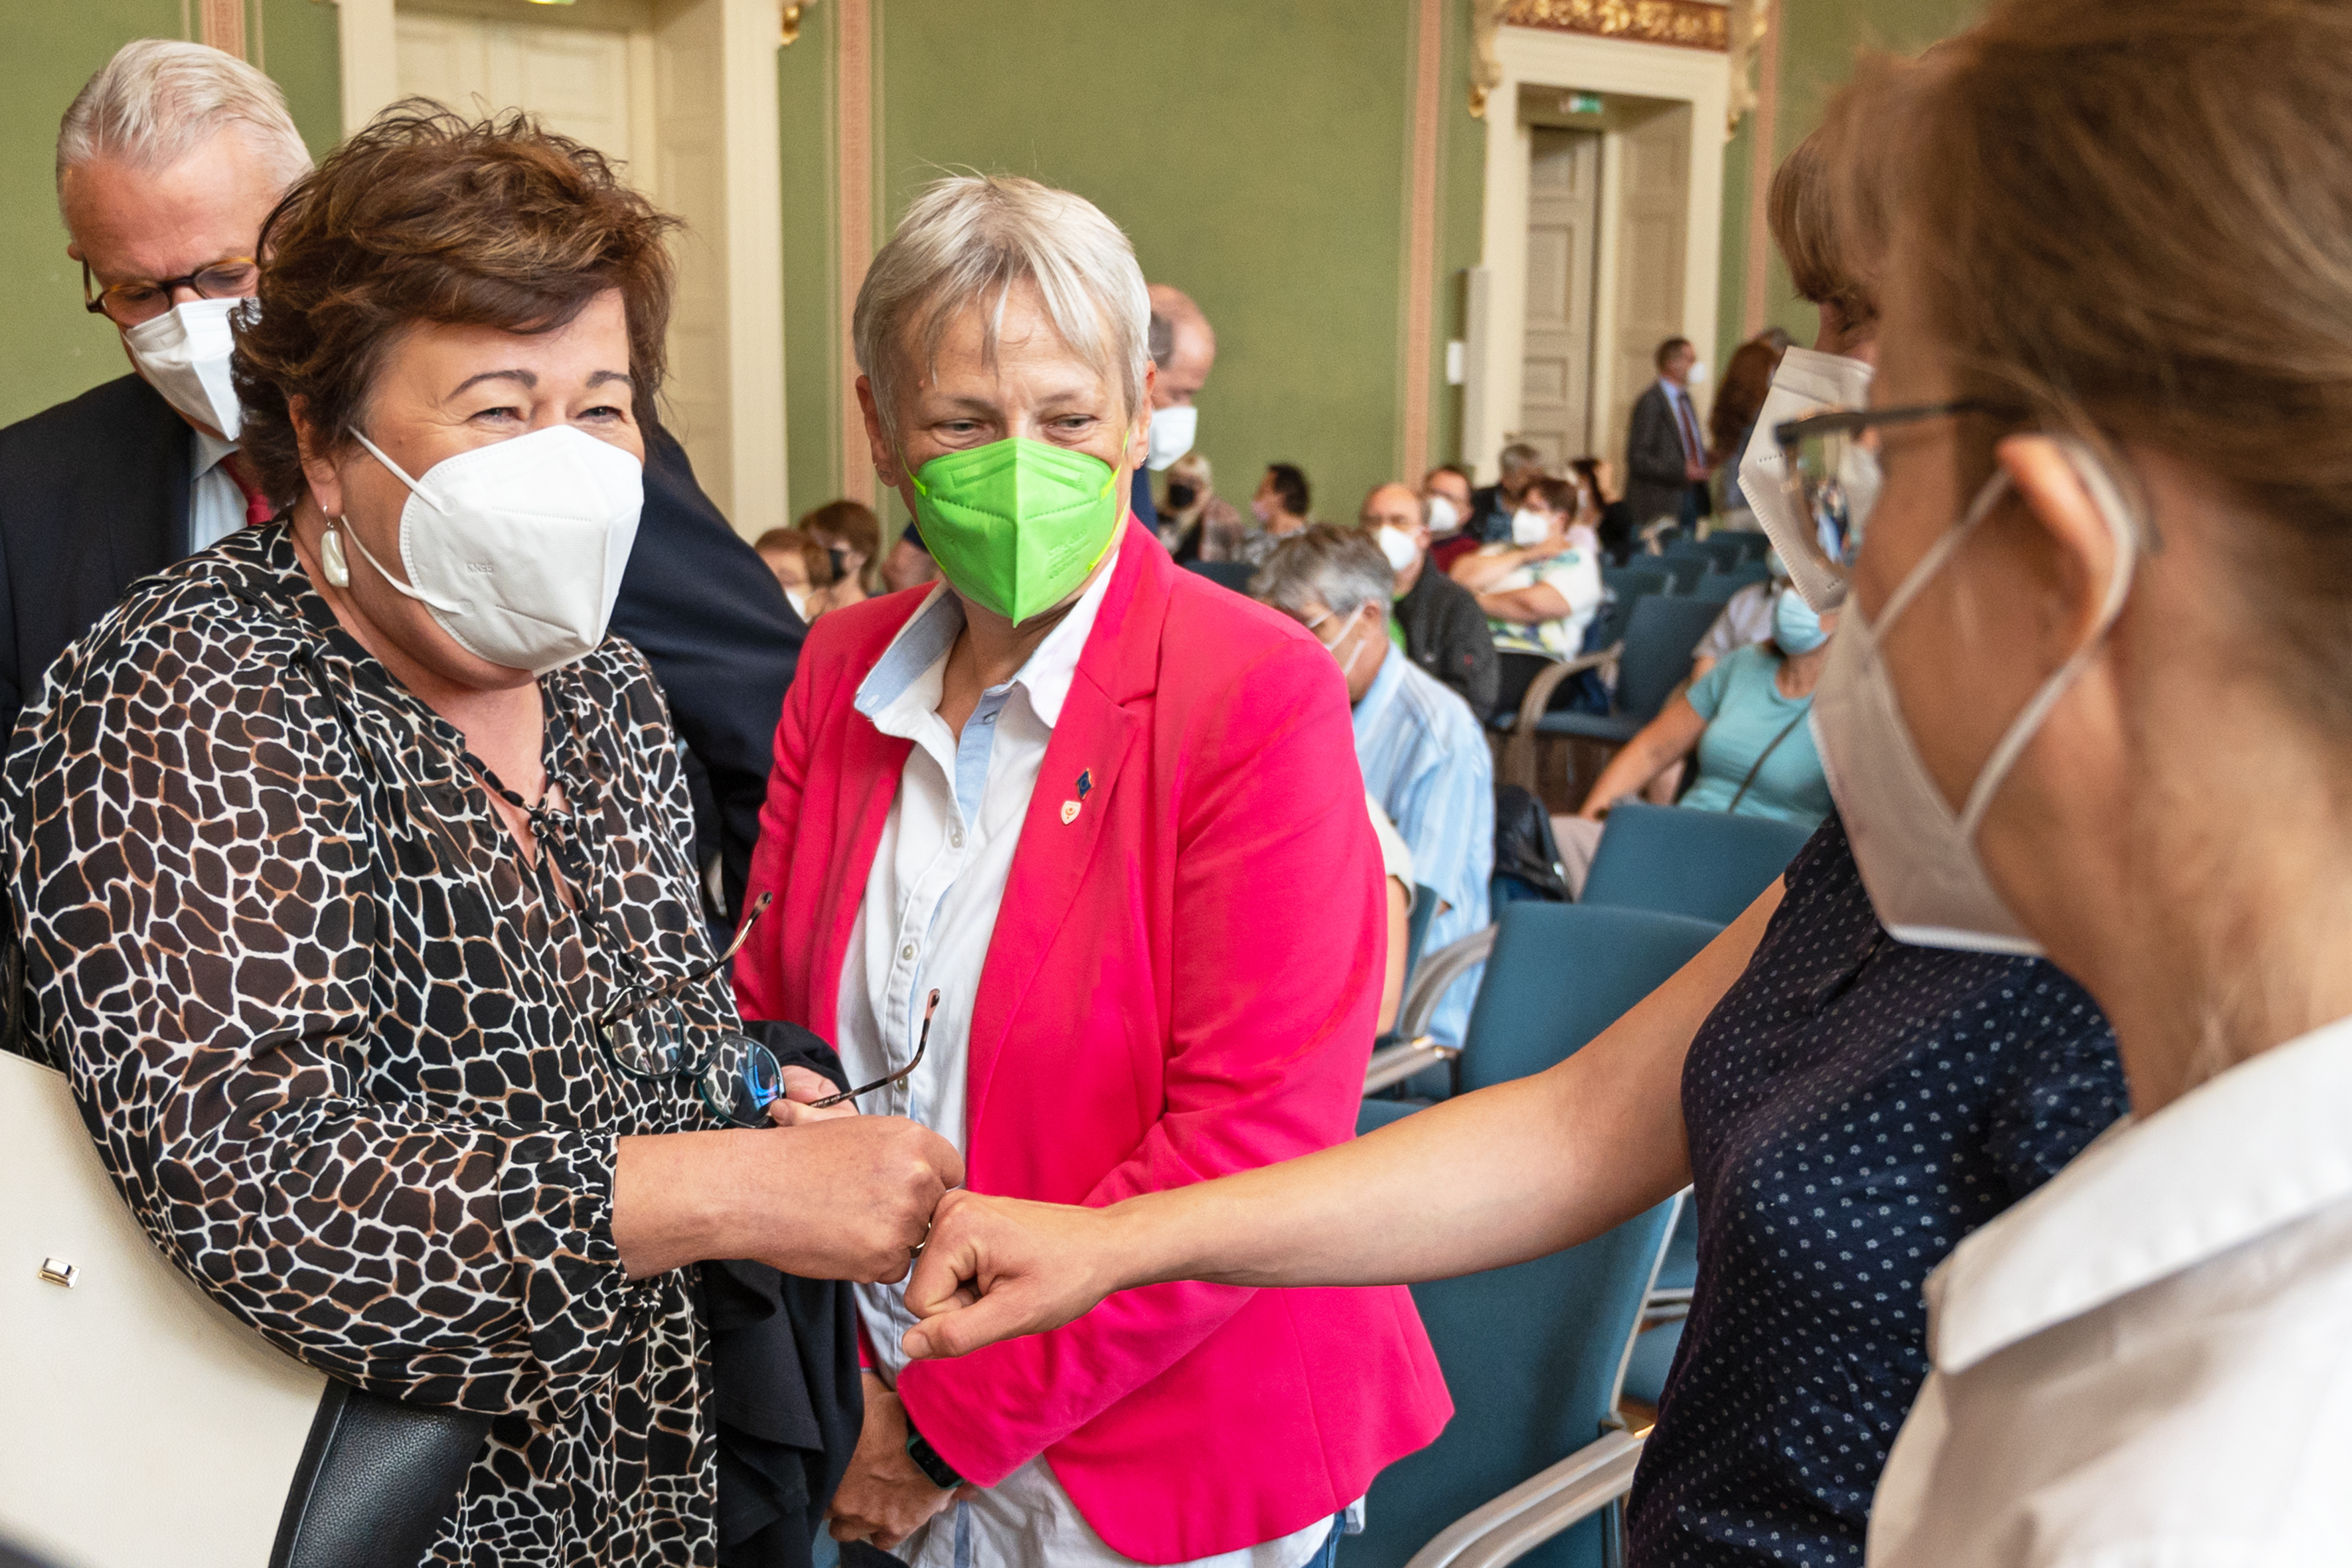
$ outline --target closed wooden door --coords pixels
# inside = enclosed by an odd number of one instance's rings
[[[1623,453],[1633,403],[1655,380],[1654,353],[1662,341],[1685,333],[1685,273],[1688,230],[1690,109],[1679,104],[1622,132],[1621,140],[1614,321],[1609,351],[1613,359],[1605,450],[1613,456]],[[1697,389],[1699,417],[1705,418],[1706,389]]]
[[[1600,214],[1601,136],[1593,132],[1535,127],[1531,139],[1528,226],[1526,324],[1524,336],[1521,426],[1514,437],[1538,447],[1549,469],[1559,473],[1567,460],[1591,451],[1591,406],[1595,261]]]
[[[631,163],[638,150],[633,147],[629,39],[624,31],[402,10],[396,20],[400,91],[432,98],[469,115],[518,108],[530,110],[551,130],[581,141],[614,160]]]

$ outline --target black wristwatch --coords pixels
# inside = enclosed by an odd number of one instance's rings
[[[943,1489],[953,1489],[965,1484],[963,1479],[931,1446],[909,1421],[905,1449],[908,1457],[934,1485]]]

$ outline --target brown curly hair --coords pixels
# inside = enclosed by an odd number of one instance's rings
[[[679,225],[621,183],[602,153],[544,128],[520,110],[472,121],[428,100],[412,99],[388,108],[289,191],[263,226],[257,308],[237,322],[232,372],[245,415],[240,444],[263,489],[282,505],[306,489],[289,405],[299,398],[312,426],[338,447],[358,424],[385,353],[416,322],[490,326],[522,333],[559,331],[606,289],[618,288],[625,302],[637,419],[649,426],[662,376],[675,275],[666,237]]]

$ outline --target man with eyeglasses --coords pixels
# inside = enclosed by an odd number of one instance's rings
[[[256,289],[263,225],[285,191],[310,170],[310,159],[273,82],[241,59],[203,45],[149,38],[128,44],[86,84],[64,115],[56,153],[59,202],[88,309],[118,330],[133,372],[0,431],[0,746],[55,658],[111,608],[132,582],[250,524],[269,523],[277,511],[236,452],[239,410],[230,377],[231,313]],[[690,765],[710,786],[698,795],[698,865],[723,862],[715,923],[733,923],[765,794],[773,734],[805,628],[762,563],[697,484],[683,447],[648,420],[640,529],[610,626],[645,653],[666,690]]]

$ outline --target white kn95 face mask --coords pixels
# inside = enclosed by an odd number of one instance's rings
[[[139,372],[177,412],[234,442],[239,437],[242,413],[230,375],[233,316],[255,303],[248,298],[198,299],[176,305],[165,313],[121,331],[123,341]]]
[[[349,541],[394,589],[425,605],[436,623],[463,648],[492,663],[540,675],[584,657],[603,641],[637,531],[643,499],[642,464],[632,453],[565,424],[499,441],[445,458],[417,479],[406,474],[362,434],[353,437],[412,491],[401,517],[400,554],[409,582],[394,577],[353,534]],[[349,578],[338,535],[345,529],[331,529],[322,543],[322,564],[331,582]]]

